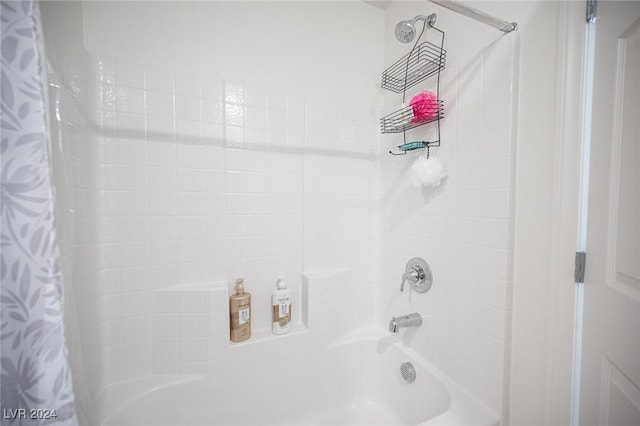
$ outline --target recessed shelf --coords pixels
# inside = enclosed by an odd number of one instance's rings
[[[268,342],[276,343],[279,340],[284,341],[309,332],[309,330],[305,325],[300,322],[292,323],[291,331],[289,333],[281,335],[274,335],[269,327],[269,329],[252,330],[252,335],[248,340],[241,342],[234,342],[228,341],[231,348],[239,347],[258,344],[268,344]]]

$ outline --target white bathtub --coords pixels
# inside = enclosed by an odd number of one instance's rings
[[[378,327],[356,331],[327,345],[313,340],[271,350],[251,350],[213,363],[206,375],[182,376],[158,376],[119,384],[108,390],[111,400],[102,426],[270,425],[499,425],[499,418],[406,347],[393,336]],[[405,382],[400,373],[400,363],[410,361],[416,369],[416,380],[410,384]]]

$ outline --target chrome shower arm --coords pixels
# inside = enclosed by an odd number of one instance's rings
[[[435,25],[437,17],[436,13],[433,13],[427,16],[425,15],[417,15],[410,21],[414,24],[418,21],[425,21],[425,25],[429,28],[433,27]]]

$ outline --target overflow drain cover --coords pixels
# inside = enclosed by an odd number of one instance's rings
[[[416,372],[414,366],[409,362],[405,362],[401,364],[400,369],[401,374],[404,380],[408,383],[412,383],[416,378]]]

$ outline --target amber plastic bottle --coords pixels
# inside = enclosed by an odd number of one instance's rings
[[[251,334],[251,294],[244,291],[244,279],[240,278],[236,280],[235,289],[235,293],[230,298],[229,304],[230,316],[230,338],[232,342],[241,342],[250,338]]]

